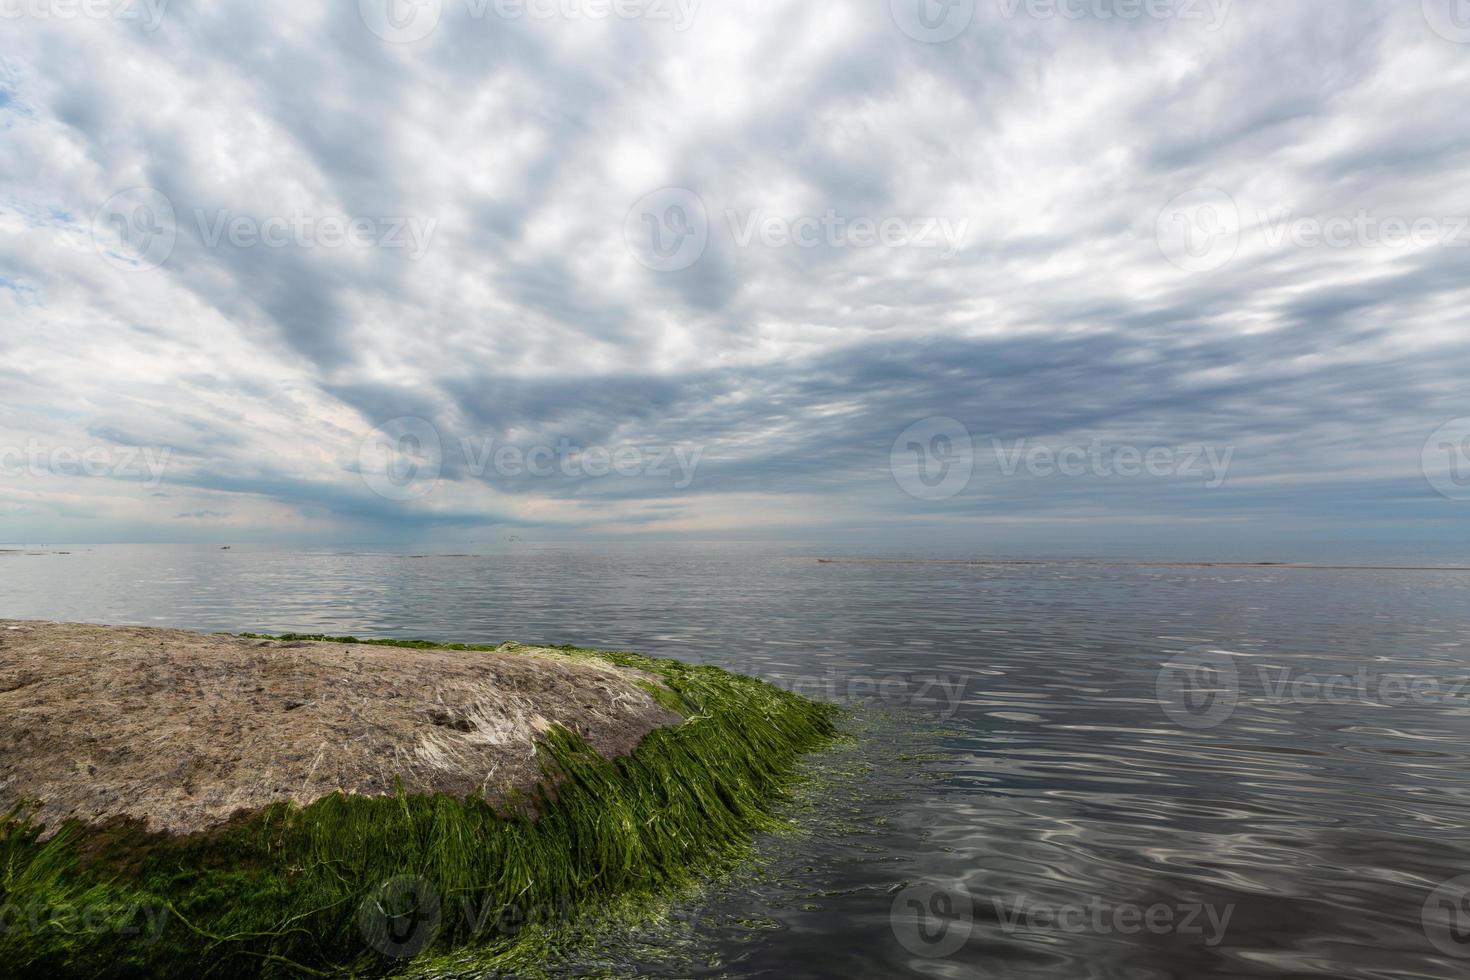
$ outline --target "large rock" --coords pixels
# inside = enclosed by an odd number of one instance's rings
[[[482,796],[493,802],[533,789],[541,776],[532,739],[553,724],[576,732],[607,759],[631,753],[649,731],[681,720],[658,704],[646,688],[658,679],[641,671],[543,649],[508,644],[494,651],[463,651],[315,642],[279,642],[162,629],[0,621],[0,796],[0,813],[25,800],[40,804],[32,819],[52,829],[71,817],[95,825],[123,818],[145,822],[150,830],[181,834],[210,828],[233,816],[280,800],[305,805],[333,792],[388,796],[398,791]]]

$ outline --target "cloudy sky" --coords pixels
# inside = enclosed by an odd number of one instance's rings
[[[0,0],[0,541],[462,541],[693,538],[809,539],[871,549],[1260,555],[1332,546],[1413,553],[1470,544],[1470,123],[1470,12],[1457,0],[1057,0],[337,0],[325,4],[136,0]]]

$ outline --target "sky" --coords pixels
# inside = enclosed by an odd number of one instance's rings
[[[1316,552],[1459,555],[1470,542],[1470,122],[1470,6],[1460,0],[802,0],[345,0],[324,4],[103,0],[0,0],[0,542],[402,542],[812,540],[852,552],[1135,554],[1286,560]]]

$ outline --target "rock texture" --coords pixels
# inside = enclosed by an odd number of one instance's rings
[[[278,800],[304,805],[335,791],[372,795],[393,794],[398,779],[409,793],[479,794],[493,801],[534,788],[540,775],[532,739],[552,724],[576,731],[608,759],[630,753],[651,730],[680,721],[639,685],[656,681],[642,672],[544,649],[507,644],[490,653],[315,642],[264,641],[175,630],[0,620],[0,812],[24,800],[38,804],[35,819],[52,830],[69,817],[96,824],[123,818],[144,821],[150,830],[179,834],[202,830]]]

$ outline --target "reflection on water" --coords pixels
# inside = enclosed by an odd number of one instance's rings
[[[758,867],[716,888],[670,927],[624,937],[599,958],[612,972],[675,976],[1198,977],[1456,977],[1466,975],[1470,918],[1458,921],[1468,891],[1435,887],[1470,870],[1470,765],[1465,754],[1470,727],[1470,574],[1265,568],[1146,568],[1064,563],[1007,566],[821,565],[805,557],[695,549],[441,557],[252,549],[70,547],[71,555],[0,555],[0,616],[174,625],[201,629],[318,632],[492,642],[507,639],[624,648],[720,664],[821,696],[857,697],[869,738],[821,764],[844,767],[802,817],[805,836],[767,841]]]

